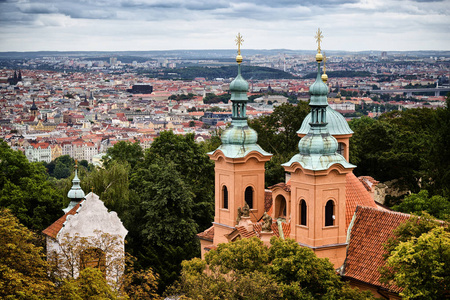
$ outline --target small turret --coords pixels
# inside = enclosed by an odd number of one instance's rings
[[[76,161],[75,168],[75,175],[72,181],[73,184],[72,187],[68,193],[67,196],[70,200],[70,202],[67,208],[66,208],[62,210],[66,213],[72,209],[77,204],[82,200],[85,198],[85,194],[80,185],[80,179],[78,178],[77,171],[77,163]]]

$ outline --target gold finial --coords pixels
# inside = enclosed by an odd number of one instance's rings
[[[325,51],[323,54],[323,61],[324,65],[323,70],[323,74],[321,76],[322,81],[325,83],[328,81],[328,77],[326,73],[326,64],[327,58],[325,54]]]
[[[319,27],[315,37],[316,39],[317,44],[318,42],[318,49],[317,47],[318,53],[321,53],[321,48],[320,44],[323,38],[323,36],[322,32]]]
[[[325,83],[327,83],[328,79],[328,77],[326,73],[326,64],[327,58],[325,54],[325,51],[323,54],[323,61],[324,65],[323,70],[323,74],[321,76],[322,81]]]
[[[242,59],[240,48],[243,42],[244,42],[243,38],[240,34],[239,32],[238,35],[237,35],[235,40],[236,44],[238,47],[238,54],[236,58],[237,63],[240,64],[242,62],[243,58]]]
[[[94,189],[93,185],[91,188],[91,192],[93,193]]]
[[[75,159],[75,168],[79,167],[77,165],[77,159]]]
[[[315,37],[318,44],[318,48],[317,49],[318,53],[316,55],[316,61],[320,63],[322,61],[323,57],[323,55],[321,53],[321,45],[320,45],[323,38],[322,32],[319,27]]]

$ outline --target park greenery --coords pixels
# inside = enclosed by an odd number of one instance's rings
[[[204,78],[207,80],[213,80],[217,78],[234,78],[236,75],[236,67],[232,65],[228,66],[212,67],[191,66],[180,68],[149,71],[143,72],[148,76],[163,79],[174,79],[193,80],[196,78]],[[292,74],[280,70],[267,67],[251,66],[245,66],[242,71],[242,76],[245,78],[250,78],[255,80],[276,79],[290,79],[295,78]]]
[[[384,244],[385,252],[384,258],[386,262],[380,269],[381,276],[381,281],[385,283],[398,285],[404,290],[399,294],[406,299],[444,299],[448,297],[448,293],[450,286],[450,249],[450,230],[449,223],[438,220],[425,212],[420,216],[413,216],[405,222],[401,223],[395,231],[393,236]]]
[[[151,148],[144,151],[137,142],[119,142],[109,149],[104,158],[104,168],[97,168],[83,161],[78,163],[78,175],[81,179],[81,186],[86,193],[92,190],[104,201],[107,208],[116,211],[128,230],[126,252],[135,258],[135,264],[129,268],[128,287],[119,294],[108,289],[96,270],[85,270],[78,279],[69,278],[57,282],[48,276],[48,266],[43,249],[43,241],[36,234],[57,220],[68,203],[67,194],[72,185],[75,163],[69,156],[62,156],[48,164],[28,161],[22,152],[13,150],[4,141],[0,141],[0,185],[1,231],[0,259],[1,267],[0,290],[14,298],[57,298],[61,290],[77,299],[85,299],[81,294],[115,298],[125,294],[132,299],[143,297],[131,295],[160,295],[171,285],[170,291],[180,291],[194,299],[212,296],[216,297],[228,293],[237,299],[244,294],[259,300],[272,294],[274,299],[323,298],[364,299],[364,294],[357,293],[338,280],[327,260],[322,260],[290,241],[273,240],[271,249],[253,239],[222,246],[208,254],[206,261],[198,261],[200,246],[195,234],[211,226],[214,214],[214,165],[205,154],[220,146],[220,130],[208,142],[196,143],[193,135],[176,135],[171,132],[163,132],[154,141]],[[448,221],[450,211],[450,149],[450,111],[447,107],[435,109],[415,109],[385,113],[377,119],[364,118],[352,120],[349,124],[354,132],[350,147],[350,162],[358,166],[354,171],[356,175],[369,175],[382,182],[390,181],[410,195],[389,199],[388,203],[394,210],[422,215],[420,220],[435,218]],[[428,288],[428,283],[413,280],[409,274],[425,273],[439,286],[449,287],[442,274],[448,274],[448,252],[434,245],[440,244],[448,248],[448,226],[408,225],[395,233],[398,238],[387,245],[386,265],[400,275],[385,274],[386,280],[404,288],[405,297],[420,298],[420,288]],[[259,145],[274,155],[266,165],[266,187],[286,180],[283,164],[299,151],[297,132],[309,111],[307,103],[301,102],[296,105],[284,104],[276,107],[271,115],[249,120],[249,125],[257,131]],[[247,264],[246,252],[257,263]],[[420,264],[415,263],[421,253],[425,253]],[[438,291],[423,298],[440,295]],[[207,266],[211,273],[202,273]],[[430,224],[443,224],[430,220]]]
[[[311,249],[300,246],[295,240],[272,237],[270,247],[265,246],[260,239],[255,237],[236,241],[232,243],[220,244],[216,250],[209,251],[205,256],[205,260],[195,258],[189,261],[184,261],[180,280],[169,290],[169,294],[183,294],[189,299],[344,299],[373,299],[372,293],[351,289],[348,284],[341,281],[328,259],[318,258]]]

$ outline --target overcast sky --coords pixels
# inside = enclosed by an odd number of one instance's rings
[[[48,0],[0,0],[0,51],[40,51],[44,50],[79,51],[105,50],[109,51],[195,49],[231,49],[235,47],[234,38],[239,31],[244,37],[243,49],[276,49],[311,50],[316,47],[314,36],[319,26],[323,32],[324,38],[322,48],[332,50],[450,50],[450,0],[431,1],[427,0],[241,0]]]

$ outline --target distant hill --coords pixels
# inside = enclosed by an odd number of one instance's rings
[[[171,50],[149,51],[45,51],[23,52],[0,52],[0,59],[22,59],[39,58],[47,56],[61,57],[61,56],[82,58],[99,57],[108,58],[115,55],[120,61],[122,56],[141,57],[155,59],[163,57],[168,58],[193,59],[204,59],[233,58],[237,55],[236,50],[226,49],[210,49],[208,50]],[[242,53],[244,57],[258,54],[263,55],[276,55],[280,54],[295,55],[311,55],[317,52],[314,50],[301,50],[279,49],[245,49]],[[387,51],[387,55],[409,55],[419,57],[428,57],[432,56],[439,57],[450,57],[450,51],[441,51],[429,50],[427,51]],[[371,55],[380,56],[382,51],[377,50],[371,51],[361,51],[357,52],[334,50],[327,50],[328,56],[345,55]]]
[[[177,79],[192,80],[198,77],[203,77],[207,80],[212,80],[216,78],[222,78],[227,79],[236,77],[237,73],[237,65],[232,66],[210,67],[198,67],[196,66],[183,68],[167,69],[151,72],[153,71],[144,72],[141,74],[147,74],[148,76],[162,79]],[[242,76],[248,80],[253,79],[257,80],[272,79],[289,79],[298,78],[291,74],[283,71],[266,67],[248,66],[242,66]]]
[[[365,71],[328,71],[327,74],[329,78],[351,77],[365,77],[372,76],[373,74],[369,72]],[[307,79],[314,78],[317,76],[317,72],[313,72],[315,73],[310,73],[302,77],[303,79]]]

